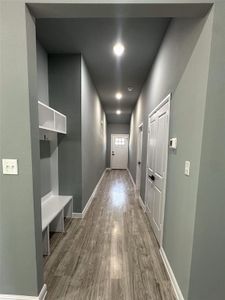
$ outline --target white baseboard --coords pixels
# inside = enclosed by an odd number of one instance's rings
[[[82,213],[72,213],[72,218],[82,218]]]
[[[141,197],[139,193],[138,199],[141,207],[143,208],[144,212],[146,212],[146,208],[144,202]],[[127,169],[128,173],[134,187],[136,194],[137,196],[136,184],[135,184],[131,173],[129,169]]]
[[[44,300],[47,294],[47,288],[46,284],[44,284],[40,293],[39,296],[35,297],[37,296],[32,296],[18,295],[2,294],[0,294],[0,300],[7,300],[5,299],[12,300]]]
[[[127,170],[133,185],[136,190],[136,185],[134,181],[131,173],[129,169],[127,167]]]
[[[160,251],[160,253],[164,264],[169,277],[175,294],[177,300],[184,300],[183,294],[182,293],[178,284],[175,276],[168,260],[165,252],[163,248],[161,246]]]
[[[139,196],[139,201],[140,205],[142,208],[145,213],[146,211],[146,207],[140,195]]]
[[[84,218],[94,198],[97,190],[107,170],[109,170],[107,167],[103,172],[96,186],[93,191],[93,192],[85,206],[85,207],[82,212],[83,213],[76,213],[76,212],[72,214],[72,218]]]
[[[46,298],[47,292],[47,286],[48,285],[44,284],[41,291],[39,295],[39,299],[38,297],[39,300],[44,300]]]

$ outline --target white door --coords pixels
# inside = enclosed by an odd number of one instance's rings
[[[143,132],[143,124],[141,124],[138,129],[138,133],[137,148],[137,159],[136,176],[136,189],[139,194],[140,192],[141,177],[142,161],[142,150]]]
[[[129,135],[125,134],[114,134],[112,135],[111,136],[111,168],[114,169],[127,169],[128,161],[128,143]]]
[[[165,201],[166,181],[167,165],[168,149],[169,127],[169,119],[170,95],[163,102],[164,104],[159,106],[149,117],[148,124],[148,132],[147,155],[147,163],[146,186],[146,211],[149,217],[153,230],[158,241],[161,246],[162,242],[163,230],[164,213]]]

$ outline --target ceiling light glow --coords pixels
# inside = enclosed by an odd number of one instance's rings
[[[115,44],[113,48],[114,54],[117,56],[122,56],[124,52],[125,48],[123,44],[119,42]]]
[[[117,92],[115,96],[117,100],[121,100],[122,98],[122,93],[118,92]]]
[[[120,115],[121,114],[121,110],[117,110],[116,113],[118,115]]]

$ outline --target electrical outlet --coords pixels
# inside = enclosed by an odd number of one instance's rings
[[[178,148],[177,147],[177,138],[171,138],[169,141],[169,148],[174,149]]]
[[[2,166],[3,174],[6,175],[18,175],[18,160],[16,159],[2,159]]]

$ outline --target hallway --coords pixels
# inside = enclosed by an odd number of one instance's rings
[[[48,287],[47,300],[59,299],[64,300],[106,300],[123,299],[130,300],[137,299],[142,300],[146,299],[157,300],[162,299],[167,300],[174,299],[172,288],[161,259],[156,241],[144,213],[135,197],[133,186],[127,171],[107,171],[97,191],[96,196],[84,219],[72,219],[67,225],[66,233],[62,234],[56,233],[52,236],[52,255],[46,258],[45,265],[45,281]]]

